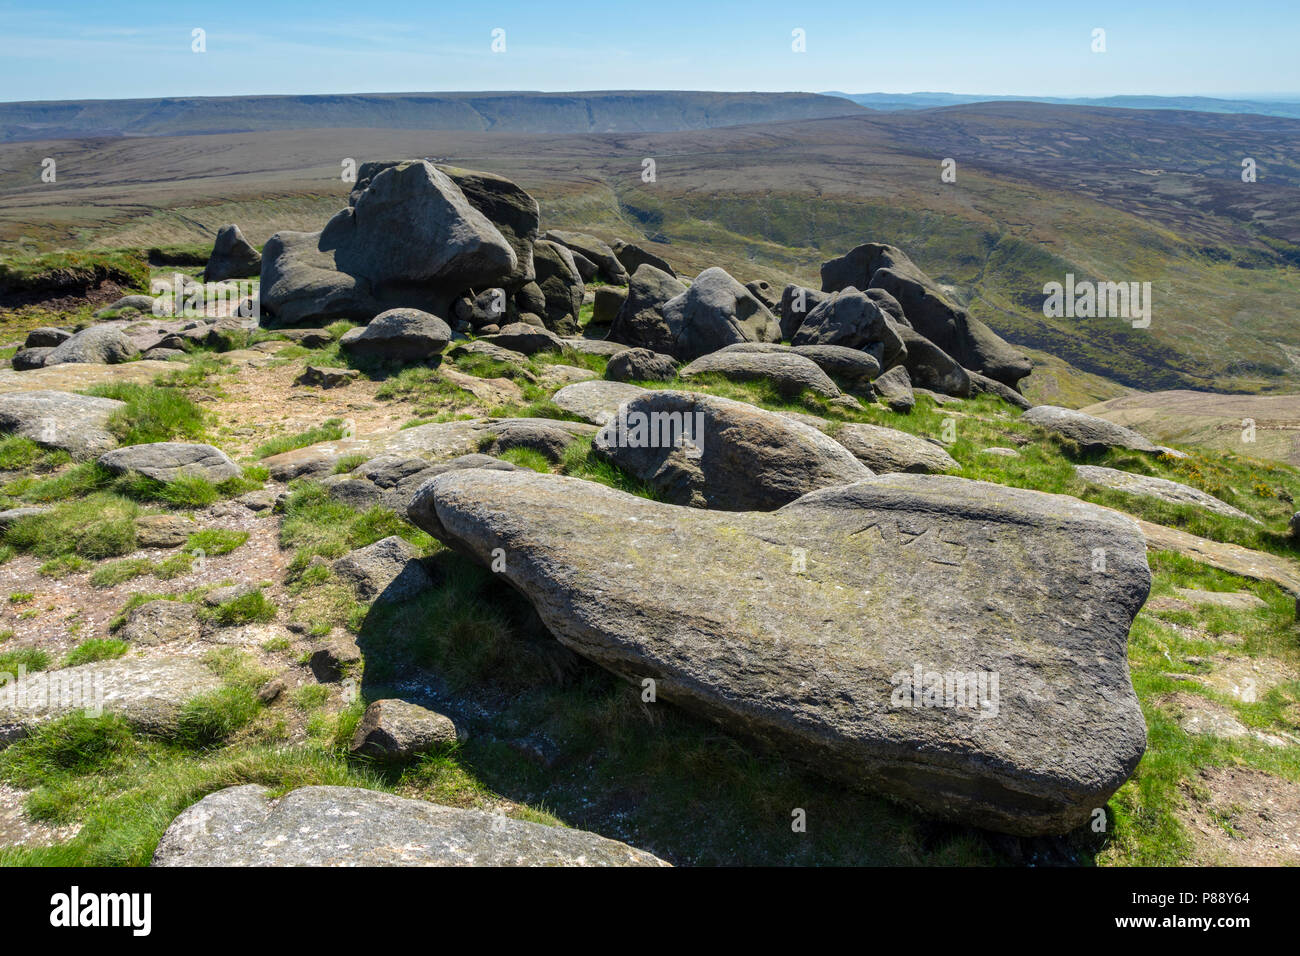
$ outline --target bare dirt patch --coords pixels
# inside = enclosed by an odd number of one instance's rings
[[[1216,767],[1205,770],[1185,787],[1187,799],[1183,819],[1195,846],[1192,862],[1202,865],[1259,865],[1272,866],[1300,864],[1300,783],[1292,782],[1257,771],[1239,768]]]

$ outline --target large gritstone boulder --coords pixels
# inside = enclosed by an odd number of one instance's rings
[[[346,274],[337,267],[334,256],[320,248],[320,233],[282,232],[270,237],[263,249],[259,295],[263,311],[281,325],[321,325],[340,319],[367,322],[383,308],[374,297],[369,280]]]
[[[117,439],[108,427],[109,420],[117,412],[126,408],[126,403],[111,399],[50,390],[40,390],[0,395],[0,433],[13,433],[27,438],[44,447],[66,451],[75,459],[82,460],[95,457],[117,445]]]
[[[631,276],[627,297],[615,317],[608,334],[610,341],[665,354],[672,354],[669,350],[673,343],[673,336],[664,318],[664,305],[686,291],[686,286],[672,275],[647,264],[639,267]]]
[[[367,279],[376,296],[390,305],[416,307],[441,315],[449,314],[451,301],[466,289],[500,286],[517,272],[518,259],[511,245],[491,221],[476,208],[448,175],[424,160],[401,163],[377,173],[352,204],[334,216],[320,234],[320,249],[333,253],[338,270]]]
[[[611,245],[612,250],[619,261],[629,275],[633,274],[642,265],[650,265],[671,276],[676,277],[675,271],[664,259],[638,245],[628,243],[622,240],[615,240]]]
[[[260,275],[261,255],[245,238],[237,225],[231,224],[222,227],[218,232],[211,255],[204,271],[204,282],[253,277]]]
[[[340,340],[340,345],[351,354],[398,361],[422,361],[440,355],[450,341],[452,333],[447,324],[436,316],[416,309],[400,308],[387,311],[377,316],[366,326],[349,330]]]
[[[499,575],[528,598],[560,643],[639,686],[653,679],[658,700],[679,705],[829,776],[877,792],[936,817],[1015,834],[1063,833],[1085,824],[1131,774],[1145,750],[1146,725],[1129,677],[1126,636],[1151,584],[1143,535],[1131,518],[1071,498],[935,475],[888,475],[813,492],[775,512],[716,512],[655,502],[580,479],[534,473],[468,470],[439,476],[419,490],[407,513],[419,527],[487,567],[503,547],[508,557]]]
[[[128,446],[109,451],[98,459],[98,464],[114,474],[138,473],[161,482],[171,482],[183,477],[200,478],[214,484],[242,476],[242,469],[222,451],[212,445],[170,442],[155,442]]]
[[[835,440],[876,473],[908,472],[913,473],[934,473],[958,470],[960,466],[942,447],[924,438],[894,429],[863,423],[845,423],[835,434]]]
[[[829,297],[827,294],[793,284],[785,286],[781,297],[779,310],[782,339],[792,341],[808,314]]]
[[[866,295],[852,287],[828,296],[809,313],[792,339],[793,345],[834,345],[862,350],[872,355],[883,369],[889,369],[905,360],[905,346],[899,329],[888,315]]]
[[[140,349],[116,326],[92,326],[73,335],[55,347],[44,357],[43,366],[48,367],[64,363],[115,364],[125,362],[139,355]]]
[[[758,380],[768,382],[784,397],[797,397],[807,389],[828,398],[838,397],[841,393],[839,388],[815,362],[790,350],[774,352],[736,352],[724,350],[702,356],[681,369],[680,375],[684,380],[710,375],[718,375],[740,381]]]
[[[852,287],[858,289],[881,288],[897,300],[912,327],[956,360],[962,367],[977,371],[1014,388],[1032,369],[1031,362],[984,324],[953,304],[933,280],[923,272],[898,248],[887,244],[868,243],[857,247],[842,257],[828,261],[821,267],[822,291],[832,292]]]
[[[971,394],[972,386],[969,373],[950,356],[932,342],[912,329],[895,325],[906,347],[906,355],[903,362],[914,386],[928,389],[947,395],[965,398]]]
[[[663,323],[667,331],[668,347],[645,345],[685,361],[690,361],[738,342],[778,342],[780,338],[780,323],[746,288],[722,269],[714,267],[703,271],[686,291],[665,303],[662,308]]]
[[[597,453],[651,485],[666,501],[682,505],[734,511],[772,510],[818,488],[860,480],[873,474],[838,443],[807,424],[740,402],[696,393],[672,391],[645,391],[624,402],[592,443]]]
[[[562,335],[574,335],[579,329],[578,319],[584,293],[584,285],[571,253],[567,248],[556,243],[541,239],[534,246],[536,282],[543,299],[543,311],[541,315],[547,329]]]

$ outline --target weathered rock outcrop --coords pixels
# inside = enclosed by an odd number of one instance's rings
[[[545,239],[561,244],[594,264],[599,269],[599,278],[616,285],[627,285],[629,280],[628,272],[620,261],[611,247],[600,239],[584,233],[555,230],[549,230],[544,235]]]
[[[720,513],[656,503],[581,480],[551,475],[465,471],[436,478],[419,491],[408,513],[421,528],[485,565],[502,546],[509,556],[501,576],[525,595],[562,644],[637,684],[653,678],[658,698],[688,708],[828,775],[876,791],[938,817],[1017,834],[1061,833],[1085,822],[1132,773],[1145,748],[1145,724],[1127,672],[1127,630],[1151,588],[1143,538],[1130,518],[1069,498],[943,476],[890,475],[814,492],[773,513]],[[1105,571],[1095,570],[1097,552],[1106,554]]]
[[[333,572],[352,586],[361,600],[367,601],[382,597],[386,600],[409,599],[430,586],[432,581],[423,564],[417,549],[398,535],[393,535],[351,552],[333,562]]]
[[[795,346],[816,345],[833,345],[861,350],[875,358],[881,368],[886,370],[906,360],[906,348],[897,326],[869,297],[854,288],[849,288],[828,296],[809,313],[791,340]]]
[[[578,318],[583,299],[584,285],[570,251],[563,246],[553,242],[542,240],[535,244],[536,280],[544,301],[542,316],[548,329],[562,335],[571,335],[579,331]]]
[[[672,356],[654,352],[644,348],[630,348],[622,351],[610,358],[606,368],[606,376],[609,380],[624,382],[638,380],[648,380],[667,381],[676,377],[678,364]]]
[[[369,280],[347,274],[338,268],[333,255],[320,247],[320,233],[286,232],[274,234],[263,247],[259,290],[261,304],[265,313],[283,325],[321,325],[340,319],[367,322],[383,309],[373,294]]]
[[[424,160],[399,163],[376,174],[352,204],[334,216],[320,234],[320,250],[333,252],[338,270],[367,279],[377,296],[394,306],[409,306],[446,316],[453,298],[466,289],[501,285],[516,273],[519,263],[514,249],[493,223],[470,202],[451,177]]]
[[[741,381],[763,380],[768,382],[784,396],[796,397],[807,389],[828,398],[838,397],[841,393],[838,387],[815,362],[790,350],[769,352],[728,351],[724,349],[700,357],[681,369],[680,374],[684,380],[714,374]]]
[[[140,350],[118,327],[105,326],[93,326],[76,333],[55,347],[44,357],[43,366],[48,367],[64,363],[119,364],[138,356]]]
[[[621,240],[617,240],[611,244],[611,248],[621,264],[629,275],[633,274],[642,265],[648,264],[671,276],[677,277],[671,265],[659,256],[641,246]]]
[[[450,341],[452,333],[448,325],[436,315],[410,308],[397,308],[378,314],[367,326],[351,329],[340,338],[340,345],[351,354],[396,361],[419,361],[431,359],[441,354]]]
[[[1220,515],[1255,522],[1256,519],[1216,497],[1200,490],[1178,482],[1154,476],[1140,475],[1117,469],[1100,466],[1078,465],[1075,470],[1079,477],[1089,483],[1139,496],[1155,498],[1177,505],[1192,505]]]
[[[855,248],[843,256],[826,262],[821,268],[822,291],[833,292],[853,287],[857,289],[880,288],[897,300],[912,328],[938,346],[965,368],[974,370],[1013,387],[1032,370],[1030,361],[984,324],[953,304],[938,286],[899,249],[891,245],[868,243]]]

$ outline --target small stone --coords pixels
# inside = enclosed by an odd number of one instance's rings
[[[137,545],[143,548],[170,548],[182,545],[187,541],[189,534],[194,530],[194,525],[182,515],[165,514],[161,515],[148,515],[137,519]]]
[[[458,739],[456,729],[452,721],[444,715],[410,702],[396,699],[384,699],[370,703],[352,738],[350,749],[352,754],[395,762],[404,761],[439,747],[455,743]]]
[[[118,636],[132,645],[149,646],[184,640],[196,640],[201,636],[196,609],[186,601],[156,600],[143,604],[131,611],[127,621]]]
[[[343,386],[358,378],[360,374],[358,370],[354,369],[335,368],[309,365],[303,373],[295,380],[295,384],[329,388]]]
[[[335,634],[312,653],[308,665],[319,682],[326,683],[337,682],[353,670],[362,660],[361,652],[354,639]]]
[[[259,690],[257,694],[258,700],[263,704],[268,705],[274,702],[285,690],[285,684],[282,679],[277,677],[266,682]]]

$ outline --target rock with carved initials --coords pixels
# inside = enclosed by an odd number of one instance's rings
[[[1129,626],[1151,587],[1143,536],[1131,518],[1071,498],[945,476],[894,474],[814,491],[774,512],[720,512],[669,506],[586,481],[547,474],[466,470],[438,476],[419,489],[407,513],[418,526],[484,565],[501,546],[508,556],[500,573],[527,598],[563,645],[637,684],[654,679],[658,699],[689,709],[831,777],[870,789],[938,817],[1017,834],[1061,833],[1083,824],[1132,773],[1145,748],[1145,725],[1129,677],[1126,649]]]

